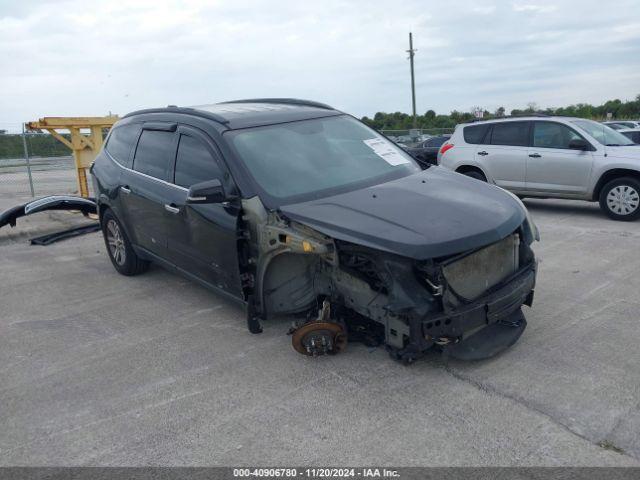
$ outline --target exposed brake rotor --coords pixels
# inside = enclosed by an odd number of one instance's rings
[[[295,350],[303,355],[316,356],[327,354],[335,354],[345,350],[347,343],[347,333],[345,327],[341,324],[330,321],[330,304],[326,299],[318,314],[318,318],[302,325],[295,330],[292,335],[292,345]]]

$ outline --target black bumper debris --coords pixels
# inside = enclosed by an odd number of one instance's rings
[[[98,213],[94,198],[86,198],[67,195],[55,195],[41,198],[11,208],[1,213],[0,214],[0,228],[8,225],[15,227],[17,218],[47,210],[78,210],[85,215]]]
[[[37,237],[30,239],[30,243],[33,245],[37,245],[46,246],[59,241],[70,238],[94,232],[99,231],[101,227],[99,223],[97,222],[91,224],[78,227]]]

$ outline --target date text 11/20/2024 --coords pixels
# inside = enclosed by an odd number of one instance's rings
[[[234,468],[233,473],[234,477],[290,478],[302,477],[307,478],[396,478],[400,476],[397,470],[385,468],[307,468],[303,469],[289,468]]]

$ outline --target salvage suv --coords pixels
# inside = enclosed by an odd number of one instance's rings
[[[291,99],[255,99],[188,108],[171,107],[138,111],[125,116],[114,126],[91,169],[100,219],[109,258],[118,272],[125,275],[141,274],[152,260],[246,306],[248,330],[259,334],[264,318],[289,314],[298,320],[291,332],[294,349],[308,356],[340,352],[350,340],[385,345],[394,358],[409,364],[435,346],[456,358],[473,359],[490,357],[515,343],[527,325],[520,306],[532,304],[537,265],[531,246],[539,235],[520,200],[504,190],[435,166],[422,170],[407,153],[359,121],[322,103]]]
[[[612,219],[626,221],[634,220],[640,216],[640,147],[622,134],[603,124],[590,120],[568,117],[539,115],[524,117],[515,117],[458,125],[451,139],[442,146],[438,154],[438,164],[444,167],[480,180],[490,182],[523,197],[559,198],[598,201],[602,210]]]

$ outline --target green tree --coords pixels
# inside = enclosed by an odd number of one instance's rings
[[[613,119],[640,119],[640,93],[633,100],[625,101],[618,99],[609,100],[598,106],[582,103],[556,108],[549,107],[542,109],[534,102],[529,102],[525,108],[518,108],[511,110],[510,115],[524,115],[534,113],[543,113],[549,115],[563,115],[600,120],[606,119],[606,114],[611,112]],[[457,124],[473,119],[473,113],[454,110],[448,114],[438,114],[430,108],[424,114],[417,117],[418,126],[424,129],[435,128],[433,129],[452,128]],[[365,117],[361,120],[375,129],[406,130],[412,128],[412,117],[406,113],[398,112],[389,113],[383,112],[377,112],[372,119]],[[484,119],[505,116],[505,107],[498,107],[493,114],[485,110]]]

